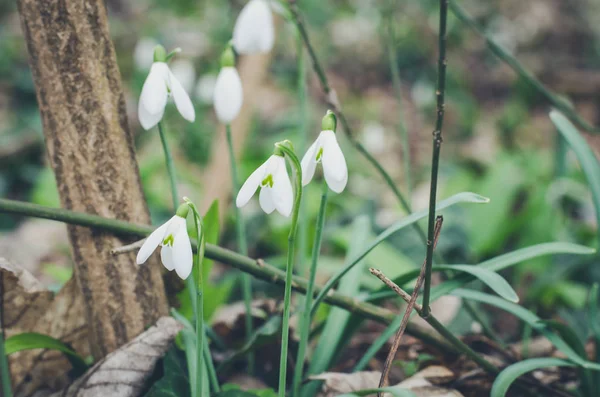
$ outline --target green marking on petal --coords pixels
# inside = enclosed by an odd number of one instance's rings
[[[316,160],[318,163],[321,159],[323,154],[323,147],[320,147],[318,152],[316,156]]]
[[[267,186],[267,185],[271,188],[272,188],[274,183],[273,182],[273,178],[272,174],[268,174],[267,177],[262,180],[261,185],[263,187]]]
[[[171,246],[172,247],[174,243],[174,238],[173,234],[169,234],[163,241],[163,245],[167,246]]]

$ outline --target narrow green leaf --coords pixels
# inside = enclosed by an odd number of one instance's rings
[[[331,288],[348,272],[382,242],[400,230],[428,216],[428,210],[422,210],[409,215],[388,228],[383,232],[370,244],[342,269],[332,277],[328,281],[322,289],[313,304],[312,312],[314,313],[320,303]],[[450,198],[443,200],[437,204],[436,209],[438,212],[459,203],[488,203],[489,199],[474,193],[468,192],[463,192],[452,196]]]
[[[493,272],[497,272],[523,262],[544,255],[565,254],[589,255],[596,252],[594,249],[580,245],[562,242],[553,242],[551,243],[544,243],[521,249],[508,253],[480,263],[477,267],[486,269]],[[474,280],[474,277],[469,275],[459,275],[432,288],[431,292],[432,300],[433,301]]]
[[[25,350],[38,349],[47,349],[59,351],[66,355],[66,356],[75,370],[79,373],[83,373],[88,367],[84,359],[68,345],[59,340],[49,336],[37,333],[21,333],[10,337],[5,340],[5,353],[7,356],[13,353]]]
[[[600,224],[600,164],[594,153],[585,138],[581,135],[577,129],[564,115],[554,109],[550,113],[550,117],[555,126],[575,153],[588,182],[593,198],[594,205],[596,213],[597,223]]]
[[[540,325],[545,326],[554,331],[561,336],[564,341],[580,356],[584,358],[586,357],[585,347],[575,331],[568,325],[559,321],[555,320],[540,320],[539,323]]]
[[[498,375],[493,384],[490,397],[504,397],[513,383],[521,376],[527,373],[538,369],[551,367],[574,366],[574,364],[564,359],[552,358],[535,358],[522,361],[512,365],[506,368]]]
[[[308,374],[316,374],[326,371],[331,365],[335,357],[336,353],[340,351],[340,343],[344,342],[342,338],[344,334],[343,330],[346,326],[351,315],[348,311],[338,308],[331,308],[322,333],[318,340],[317,346],[311,359]],[[363,248],[370,231],[369,224],[369,220],[366,216],[362,216],[353,221],[351,242],[347,256],[350,259],[355,257]],[[349,296],[355,296],[360,290],[361,278],[364,274],[364,262],[361,261],[341,279],[338,289],[339,293]],[[303,389],[302,396],[312,396],[316,394],[318,382],[311,382]]]
[[[585,368],[600,370],[600,365],[586,360],[585,357],[580,356],[575,350],[558,335],[551,331],[541,320],[536,314],[523,307],[493,295],[473,290],[457,289],[452,292],[452,295],[490,305],[497,307],[512,314],[528,324],[535,330],[547,338],[556,348],[562,352],[573,362]]]
[[[488,286],[501,297],[512,302],[518,302],[519,298],[517,294],[506,280],[496,272],[489,270],[484,267],[469,265],[442,265],[433,267],[436,271],[445,270],[457,270],[461,272],[467,273],[477,278]]]

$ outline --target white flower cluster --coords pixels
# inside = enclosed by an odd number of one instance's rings
[[[234,28],[232,40],[221,56],[221,69],[216,81],[213,100],[216,116],[221,123],[230,124],[239,114],[243,101],[243,91],[241,79],[235,67],[235,53],[247,55],[267,52],[272,49],[274,42],[273,18],[268,0],[250,0],[239,15]],[[180,114],[191,123],[195,120],[195,111],[189,96],[169,68],[168,61],[176,52],[168,54],[161,46],[157,46],[154,53],[154,61],[141,92],[138,113],[141,125],[147,130],[161,122],[168,99],[172,98]],[[277,151],[251,174],[240,189],[236,199],[236,206],[241,207],[247,204],[260,186],[259,202],[263,211],[268,214],[276,210],[283,216],[289,217],[293,211],[294,192],[283,154]],[[301,161],[302,185],[306,185],[313,179],[318,163],[322,164],[325,181],[332,191],[340,193],[345,189],[348,179],[347,165],[335,134],[336,116],[329,110],[323,119],[321,133],[309,148]],[[137,255],[137,264],[143,264],[160,244],[161,248],[161,261],[168,270],[175,270],[181,278],[186,279],[192,271],[192,251],[186,227],[187,210],[181,211],[181,206],[174,217],[154,231],[146,240]]]

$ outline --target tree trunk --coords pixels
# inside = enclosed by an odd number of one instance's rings
[[[106,9],[102,0],[17,0],[24,35],[27,43],[50,164],[54,170],[62,205],[67,209],[140,223],[148,223],[150,219],[141,188],[132,135],[128,125],[120,75],[114,48],[109,35]],[[137,268],[134,254],[112,256],[110,250],[127,242],[111,234],[82,227],[69,226],[69,236],[75,263],[74,273],[85,302],[92,354],[98,359],[135,337],[167,311],[167,304],[159,264],[155,260]]]

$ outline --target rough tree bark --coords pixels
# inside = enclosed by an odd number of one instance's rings
[[[27,43],[44,132],[49,161],[55,173],[62,205],[69,209],[140,223],[148,223],[150,218],[141,187],[132,136],[127,120],[124,97],[114,48],[109,35],[106,9],[102,0],[17,0],[22,29]],[[134,254],[112,256],[109,250],[126,242],[113,235],[88,228],[69,226],[69,234],[75,265],[74,273],[85,303],[92,353],[99,359],[136,336],[168,311],[159,264],[155,260],[142,267],[136,267]]]

